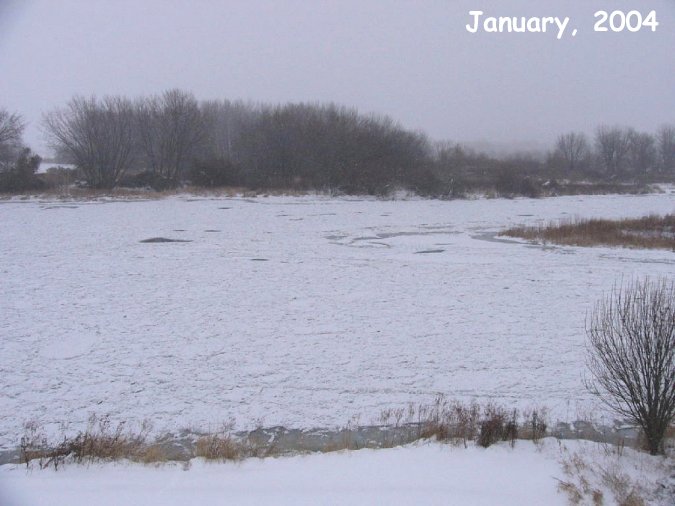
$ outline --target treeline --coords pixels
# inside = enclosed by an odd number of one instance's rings
[[[675,175],[675,126],[665,125],[652,134],[627,128],[600,126],[591,140],[583,133],[562,134],[548,155],[514,155],[500,158],[478,153],[454,143],[434,143],[423,133],[407,130],[386,116],[364,115],[352,109],[332,104],[303,104],[269,105],[226,101],[198,101],[191,93],[172,89],[160,95],[130,99],[123,97],[87,98],[75,97],[65,105],[44,115],[43,126],[51,146],[61,163],[72,163],[88,187],[109,189],[121,186],[166,189],[185,184],[208,187],[237,186],[255,189],[315,190],[339,193],[384,195],[402,189],[429,196],[450,197],[476,191],[492,191],[501,195],[535,195],[563,190],[570,181],[637,183],[653,180],[672,180]],[[15,191],[44,185],[44,181],[33,173],[40,161],[20,142],[24,126],[19,116],[0,109],[0,190]]]

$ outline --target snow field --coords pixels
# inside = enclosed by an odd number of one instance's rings
[[[548,406],[552,419],[573,420],[597,412],[582,386],[585,313],[621,277],[675,275],[675,255],[668,251],[533,246],[516,241],[491,240],[492,234],[506,227],[568,217],[621,217],[673,212],[675,199],[667,193],[642,196],[581,196],[540,199],[450,201],[416,200],[390,201],[296,197],[241,199],[170,198],[158,201],[69,202],[7,201],[0,204],[0,449],[16,447],[25,421],[38,421],[53,435],[83,429],[91,412],[131,423],[150,419],[158,432],[191,428],[211,431],[230,419],[237,428],[279,425],[302,428],[343,425],[351,419],[371,424],[383,409],[432,401],[437,392],[462,400],[494,400],[510,407]],[[153,236],[189,240],[181,243],[140,243]]]

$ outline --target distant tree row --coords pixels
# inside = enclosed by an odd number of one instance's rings
[[[379,193],[393,185],[409,183],[431,160],[430,144],[424,135],[406,131],[387,117],[361,116],[354,110],[332,105],[295,104],[272,106],[216,101],[198,103],[192,94],[171,89],[160,96],[141,98],[133,101],[120,97],[109,97],[102,99],[75,97],[64,107],[45,114],[44,125],[52,147],[81,169],[88,183],[94,187],[112,188],[122,182],[131,169],[142,172],[142,180],[158,187],[171,187],[188,180],[199,185],[238,185],[254,187],[312,188],[331,189],[353,192]]]
[[[631,128],[601,126],[596,131],[592,146],[585,134],[572,132],[559,137],[549,163],[571,173],[593,171],[614,178],[638,177],[652,173],[671,174],[675,171],[675,127],[671,125],[664,125],[653,135],[643,132],[638,132]]]
[[[653,135],[628,128],[599,126],[593,139],[576,132],[561,135],[548,156],[518,155],[497,158],[451,143],[432,143],[423,133],[406,130],[387,116],[363,115],[352,109],[332,104],[305,104],[269,105],[226,101],[198,101],[191,93],[172,89],[162,94],[132,100],[124,97],[74,97],[65,105],[44,115],[43,124],[48,140],[61,162],[74,164],[87,185],[94,188],[132,186],[165,189],[188,183],[199,186],[238,186],[260,189],[311,189],[347,193],[386,194],[401,188],[432,196],[458,196],[470,191],[493,190],[498,194],[535,196],[555,189],[558,180],[590,180],[610,182],[644,181],[675,178],[675,126],[665,125]],[[24,126],[20,116],[0,110],[0,173],[18,172],[20,154],[24,154],[24,168],[33,155],[20,142]]]

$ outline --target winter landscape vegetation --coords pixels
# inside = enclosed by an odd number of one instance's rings
[[[674,10],[667,0],[615,1],[611,12],[598,2],[471,1],[209,2],[0,0],[0,506],[227,504],[510,504],[673,505],[675,500],[675,140],[672,61]]]
[[[496,158],[445,144],[434,146],[421,134],[408,132],[386,118],[373,118],[331,105],[255,106],[225,102],[200,104],[188,93],[175,90],[144,100],[76,98],[44,117],[56,153],[71,167],[38,172],[39,162],[21,143],[21,117],[4,112],[4,146],[2,222],[4,392],[0,436],[5,462],[29,461],[29,468],[67,469],[68,463],[128,459],[140,462],[246,459],[320,451],[416,445],[398,451],[426,459],[483,459],[474,447],[516,444],[524,466],[550,466],[548,493],[553,500],[666,500],[672,490],[668,464],[637,452],[644,444],[638,424],[603,407],[586,387],[588,313],[614,285],[638,279],[673,280],[673,127],[662,127],[655,137],[628,129],[599,127],[593,144],[582,134],[564,134],[546,159]],[[100,468],[97,487],[114,487],[134,467]],[[349,472],[373,459],[395,460],[406,454],[381,451],[344,460]],[[49,481],[31,486],[32,472],[11,486],[32,488],[36,505]],[[575,228],[584,242],[560,240],[559,227]],[[165,464],[150,481],[176,471],[175,464]],[[462,441],[446,450],[422,441]],[[603,440],[604,451],[571,438]],[[618,228],[611,240],[603,235],[608,223]],[[275,473],[267,463],[250,472]],[[75,470],[66,470],[63,480],[77,480]],[[301,468],[310,461],[285,456]],[[657,444],[655,453],[666,451],[667,438]],[[423,498],[443,502],[444,492]],[[672,363],[665,385],[672,390]],[[417,486],[426,491],[425,475]]]

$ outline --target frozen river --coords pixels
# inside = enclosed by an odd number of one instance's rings
[[[436,201],[432,200],[381,201],[319,197],[276,197],[245,199],[175,197],[157,201],[73,202],[3,201],[0,211],[0,448],[17,445],[25,421],[36,421],[57,432],[62,423],[73,429],[82,428],[90,413],[109,414],[115,420],[151,420],[158,431],[186,428],[214,429],[230,419],[238,428],[278,425],[302,428],[343,425],[353,418],[363,424],[376,421],[382,409],[429,401],[439,392],[460,400],[491,399],[513,407],[549,406],[555,418],[570,419],[588,415],[593,407],[583,389],[585,313],[621,277],[675,275],[675,253],[667,251],[535,246],[513,241],[490,240],[494,233],[508,226],[571,217],[616,217],[675,212],[675,195],[667,193],[643,196],[582,196],[541,199]],[[140,242],[158,236],[187,242]]]

